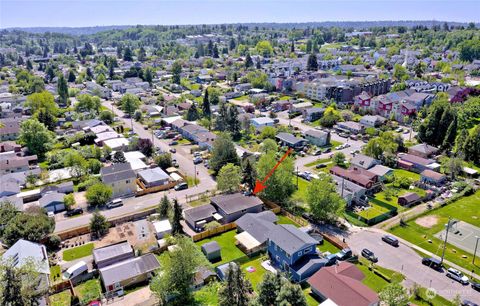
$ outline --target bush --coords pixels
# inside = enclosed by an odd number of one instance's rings
[[[57,235],[52,235],[50,236],[49,236],[46,242],[46,246],[49,252],[50,251],[54,251],[59,249],[61,242],[61,238]]]
[[[98,177],[92,177],[94,176],[90,177],[89,177],[81,182],[77,185],[77,191],[84,191],[89,187],[97,183],[100,183],[100,181]]]

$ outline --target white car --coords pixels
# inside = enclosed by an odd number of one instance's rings
[[[469,281],[468,277],[464,276],[461,272],[453,268],[449,268],[447,271],[447,272],[446,276],[456,281],[462,283],[460,284],[466,285],[470,282]]]

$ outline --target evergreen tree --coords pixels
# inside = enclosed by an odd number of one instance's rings
[[[236,46],[235,40],[233,37],[230,39],[229,46],[230,51],[231,51],[235,50]]]
[[[456,138],[455,143],[455,152],[457,153],[464,154],[465,152],[465,144],[469,134],[467,129],[462,129],[459,134]]]
[[[261,69],[261,64],[259,59],[256,63],[256,69]]]
[[[17,61],[17,65],[19,66],[24,65],[24,60],[22,56],[19,56]]]
[[[57,119],[56,118],[49,110],[45,108],[42,108],[38,110],[38,111],[35,115],[37,119],[39,122],[44,124],[50,131],[54,131],[54,130],[56,126]]]
[[[94,75],[92,70],[89,66],[86,71],[86,74],[87,80],[91,81],[93,79]]]
[[[123,60],[128,61],[133,61],[133,55],[131,49],[128,47],[126,47],[123,54]]]
[[[274,274],[270,272],[266,272],[263,277],[262,281],[258,285],[258,296],[257,300],[258,304],[263,305],[277,305],[277,299],[278,295],[281,290],[282,286],[285,281],[282,278],[281,274],[279,273]]]
[[[194,121],[200,118],[199,117],[199,116],[197,108],[195,104],[194,102],[188,110],[186,116],[186,120],[190,121]]]
[[[170,206],[170,202],[167,196],[165,195],[164,195],[161,200],[158,209],[158,214],[159,214],[161,219],[168,218],[169,216]]]
[[[249,305],[249,295],[252,290],[251,284],[244,276],[243,272],[237,264],[229,264],[229,268],[227,270],[227,277],[225,286],[219,291],[219,306],[245,306]]]
[[[253,61],[249,53],[247,53],[245,60],[245,68],[247,69],[253,66]]]
[[[139,51],[138,52],[138,56],[137,54],[138,61],[141,61],[142,62],[146,60],[146,52],[144,48],[142,47],[144,46],[140,47]]]
[[[306,298],[302,290],[300,285],[296,284],[293,284],[289,282],[285,282],[280,291],[277,298],[277,302],[279,306],[307,306]]]
[[[313,53],[311,53],[308,58],[307,63],[307,70],[312,71],[317,71],[318,69],[318,64],[316,55]]]
[[[209,119],[211,118],[211,111],[209,97],[208,88],[207,88],[204,93],[202,108],[203,116]]]
[[[239,139],[241,135],[241,125],[239,120],[238,119],[238,110],[236,106],[231,104],[228,108],[227,112],[226,125],[227,129],[235,140]]]
[[[181,74],[182,70],[182,66],[180,62],[179,61],[175,61],[172,65],[172,70],[171,68],[172,76],[172,82],[176,84],[180,84]]]
[[[93,214],[90,220],[90,229],[93,234],[98,238],[103,236],[107,234],[109,230],[109,224],[107,220],[104,216],[100,214],[98,210],[96,210]]]
[[[217,44],[214,44],[213,49],[213,50],[212,54],[213,58],[219,58],[219,54]]]
[[[176,199],[174,199],[173,202],[173,215],[171,223],[172,223],[172,232],[171,230],[172,235],[181,235],[185,232],[183,232],[183,228],[180,222],[182,219],[182,210]]]
[[[149,67],[145,69],[144,77],[144,81],[148,82],[151,86],[153,79],[153,73],[151,68]]]
[[[455,116],[454,120],[451,122],[446,132],[446,133],[445,137],[443,141],[442,148],[445,149],[449,150],[452,149],[455,143],[455,139],[457,134],[457,117]]]
[[[294,40],[292,40],[291,45],[290,51],[293,53],[295,52],[295,44]]]
[[[223,166],[224,166],[228,163],[233,163],[231,164],[239,165],[239,161],[238,156],[236,152],[234,144],[229,134],[227,133],[221,133],[215,140],[213,145],[212,154],[210,161],[210,165],[213,171],[217,174]]]
[[[27,61],[26,67],[29,71],[33,69],[33,65],[31,60],[29,58]]]
[[[59,95],[60,103],[67,104],[68,98],[68,86],[64,76],[62,75],[64,74],[60,74],[58,79],[57,86],[58,93]]]
[[[114,154],[112,161],[114,164],[117,163],[126,163],[126,159],[123,152],[121,151],[116,151]]]
[[[74,71],[71,68],[69,71],[68,78],[68,82],[73,82],[71,83],[75,82],[76,78]]]
[[[226,103],[221,103],[218,112],[218,114],[215,120],[215,129],[219,131],[225,131],[226,129],[227,120],[228,116],[228,109]]]
[[[255,170],[251,163],[249,158],[247,158],[244,164],[243,170],[242,183],[246,185],[247,186],[249,191],[252,192],[255,186],[255,182],[256,176]]]

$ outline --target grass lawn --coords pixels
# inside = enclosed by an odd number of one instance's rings
[[[50,301],[52,306],[70,306],[71,304],[71,295],[70,290],[66,290],[61,292],[50,296]]]
[[[389,211],[390,210],[386,208],[378,205],[374,203],[371,202],[369,203],[370,207],[368,208],[357,212],[357,214],[367,219],[371,219],[378,216],[383,214]]]
[[[387,184],[386,186],[394,189],[396,195],[391,196],[391,197],[388,201],[386,198],[385,191],[380,192],[376,194],[375,195],[375,199],[377,199],[381,201],[389,204],[393,206],[397,207],[398,211],[400,212],[409,209],[398,204],[398,197],[410,192],[414,192],[418,194],[420,197],[424,197],[426,195],[426,191],[422,189],[416,187],[413,189],[402,189],[396,188],[391,184]]]
[[[454,304],[441,296],[437,295],[432,299],[428,299],[426,296],[426,289],[421,287],[420,292],[420,299],[416,299],[413,295],[410,299],[411,302],[418,306],[443,305],[441,306],[453,306]]]
[[[266,271],[261,265],[262,261],[268,260],[268,256],[260,256],[252,260],[241,265],[241,268],[246,277],[251,283],[254,290],[257,291],[257,287],[260,282],[261,282]],[[248,267],[252,267],[256,270],[253,272],[249,272],[246,270]]]
[[[194,292],[194,298],[195,300],[198,305],[209,306],[214,306],[218,305],[218,291],[222,285],[218,282],[213,282],[204,287],[199,290]]]
[[[206,243],[212,241],[217,241],[221,248],[221,254],[222,260],[213,264],[216,266],[226,263],[246,255],[235,245],[235,240],[234,236],[237,234],[235,230],[231,230],[220,235],[209,238],[196,242],[197,246],[201,246]]]
[[[386,286],[390,283],[369,269],[370,262],[363,258],[359,258],[359,262],[356,266],[364,273],[365,277],[362,283],[378,293]],[[400,283],[404,278],[404,276],[392,270],[387,269],[379,266],[375,266],[376,269],[383,274],[388,277],[394,282]]]
[[[201,199],[189,202],[188,203],[189,206],[191,207],[195,207],[203,205],[210,203],[210,202],[209,198],[204,197],[206,198],[201,198]]]
[[[322,252],[329,252],[332,254],[336,253],[340,251],[341,250],[329,242],[324,239],[322,244],[318,246],[317,245],[317,249],[321,251]]]
[[[58,282],[58,281],[62,281],[61,271],[61,267],[57,265],[50,267],[50,281],[52,284]]]
[[[200,180],[197,176],[196,180],[194,177],[187,176],[187,183],[189,187],[191,187],[195,186],[195,183],[197,186],[200,182]]]
[[[310,183],[310,182],[302,178],[298,177],[298,190],[295,191],[292,196],[292,199],[299,202],[306,203],[306,196],[307,188]],[[293,180],[294,180],[294,184],[297,184],[297,177],[294,177]]]
[[[420,174],[419,174],[405,170],[401,169],[395,169],[394,172],[394,176],[399,177],[406,177],[412,179],[413,181],[417,181],[420,180]]]
[[[92,243],[89,243],[76,247],[64,250],[63,253],[63,260],[67,261],[71,261],[77,259],[87,256],[92,255],[93,247],[94,249],[94,244]]]
[[[461,199],[438,209],[433,210],[419,217],[420,218],[427,216],[435,216],[437,220],[436,224],[429,228],[418,225],[414,220],[407,222],[407,226],[402,227],[398,226],[391,229],[390,232],[435,254],[441,257],[444,242],[434,236],[434,235],[443,229],[444,225],[448,222],[448,217],[464,221],[476,226],[480,227],[480,212],[479,208],[480,198],[480,191],[472,195]],[[445,253],[445,259],[463,267],[471,272],[472,268],[476,274],[480,273],[480,269],[478,263],[474,266],[472,263],[472,255],[452,245],[447,243],[447,247]],[[463,254],[467,258],[462,258]]]
[[[318,159],[313,162],[306,164],[305,163],[305,167],[312,167],[322,163],[331,163],[332,161],[332,159],[330,158],[326,158],[322,159]]]
[[[184,138],[180,140],[179,139],[178,144],[183,145],[189,145],[192,143],[187,139]]]
[[[342,144],[343,144],[343,143],[339,141],[331,140],[330,142],[330,146],[334,148]]]
[[[82,283],[75,287],[75,291],[79,298],[81,302],[83,302],[87,303],[93,300],[100,298],[101,294],[101,287],[100,280],[98,279],[91,279],[87,281]]]
[[[303,291],[306,298],[307,304],[309,306],[317,306],[321,303],[315,299],[311,293],[311,289],[308,285]]]
[[[279,214],[278,216],[277,214],[278,220],[277,224],[289,224],[293,225],[297,227],[300,227],[300,225],[286,216]]]

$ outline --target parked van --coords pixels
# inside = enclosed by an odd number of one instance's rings
[[[77,276],[87,272],[88,271],[88,267],[86,263],[83,261],[81,261],[79,262],[67,269],[67,270],[63,275],[63,279],[68,280],[68,279],[72,279]]]
[[[123,200],[119,198],[113,200],[107,204],[107,208],[109,209],[117,207],[123,206]]]

